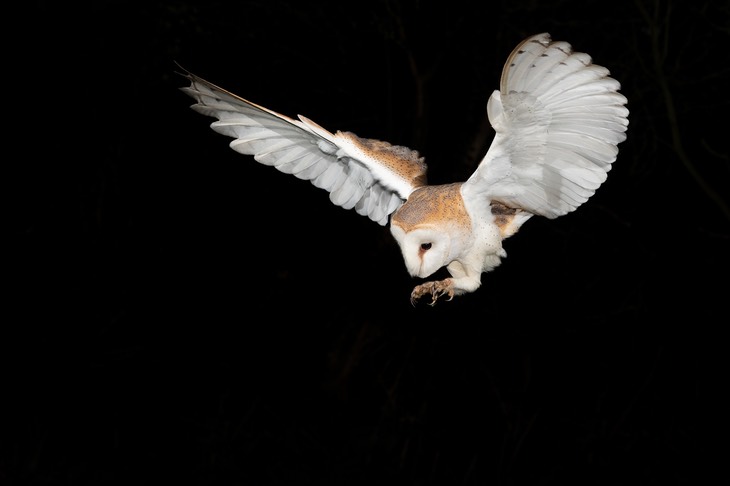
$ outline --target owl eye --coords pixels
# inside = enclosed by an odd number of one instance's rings
[[[425,250],[429,250],[432,246],[432,243],[422,243],[420,246],[421,249],[425,251]]]

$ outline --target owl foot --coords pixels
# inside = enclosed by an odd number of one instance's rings
[[[429,294],[432,296],[432,300],[429,304],[430,306],[434,306],[440,297],[447,296],[447,301],[452,300],[455,294],[453,280],[449,278],[439,281],[432,281],[416,286],[411,293],[411,302],[414,306],[419,299],[425,295]]]

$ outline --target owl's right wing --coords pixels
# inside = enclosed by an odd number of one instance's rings
[[[426,164],[416,151],[384,142],[361,138],[349,132],[330,132],[303,116],[293,119],[246,100],[187,71],[183,74],[191,84],[180,89],[197,101],[190,107],[200,113],[218,119],[210,125],[217,132],[234,138],[229,147],[240,153],[251,155],[260,163],[273,166],[282,172],[291,174],[329,192],[332,203],[347,209],[354,209],[358,214],[366,216],[382,225],[387,224],[389,215],[403,203],[414,189],[426,183]]]
[[[490,97],[487,109],[490,122],[496,133],[492,144],[475,172],[464,185],[465,196],[478,200],[496,200],[506,205],[553,219],[572,211],[588,200],[605,180],[618,152],[617,145],[625,139],[628,120],[627,100],[619,91],[620,83],[609,76],[608,68],[593,64],[588,54],[573,51],[569,43],[552,41],[548,33],[529,37],[514,49],[504,66],[499,90]]]

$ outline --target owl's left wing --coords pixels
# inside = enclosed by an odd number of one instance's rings
[[[260,163],[272,166],[282,172],[291,174],[329,192],[332,203],[347,209],[354,209],[358,214],[366,216],[382,225],[387,224],[389,215],[401,205],[414,189],[426,183],[426,164],[416,151],[375,140],[361,138],[350,132],[330,132],[303,116],[294,119],[265,108],[231,93],[187,71],[183,75],[190,81],[190,85],[181,89],[197,101],[190,107],[200,113],[218,119],[210,125],[217,132],[234,138],[229,147],[240,153],[251,155]]]
[[[617,145],[625,139],[628,120],[627,100],[619,91],[620,83],[609,76],[609,69],[592,63],[591,57],[584,53],[574,52],[569,43],[552,41],[548,33],[529,37],[514,49],[504,66],[499,90],[490,97],[487,108],[490,122],[496,133],[492,144],[475,172],[462,187],[467,198],[495,200],[512,207],[553,219],[572,211],[588,200],[605,180],[618,152]]]

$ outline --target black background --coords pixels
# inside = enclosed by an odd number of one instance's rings
[[[7,11],[4,105],[9,240],[5,322],[1,326],[3,418],[0,422],[0,484],[5,485],[281,485],[327,484],[500,485],[699,485],[712,467],[720,417],[716,398],[724,386],[722,333],[727,323],[730,168],[727,145],[729,2],[451,1],[296,2],[264,1],[31,2],[30,8]],[[426,157],[432,184],[465,180],[493,138],[484,109],[511,49],[525,37],[546,31],[610,69],[629,101],[630,127],[608,180],[585,206],[558,220],[534,218],[504,244],[509,255],[476,292],[433,307],[410,304],[411,280],[387,228],[331,204],[325,192],[228,149],[228,139],[207,128],[212,120],[191,111],[175,62],[228,90],[289,116],[301,113],[331,130],[346,130],[418,149]]]

